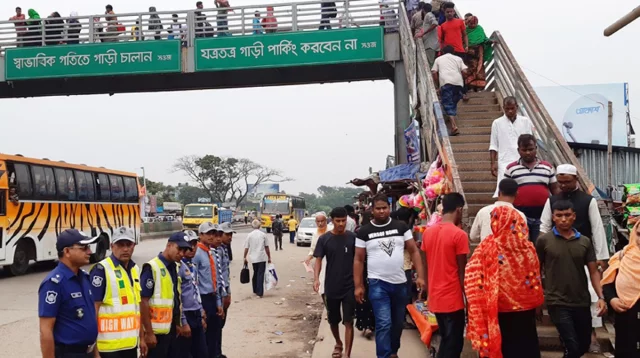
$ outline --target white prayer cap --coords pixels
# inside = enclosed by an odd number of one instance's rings
[[[561,175],[561,174],[577,176],[577,169],[574,165],[568,164],[562,164],[557,167],[557,175]]]

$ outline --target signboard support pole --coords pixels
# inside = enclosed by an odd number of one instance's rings
[[[612,102],[608,100],[608,137],[607,156],[608,178],[608,190],[611,191],[613,190],[613,178],[612,147],[612,127],[613,117]]]

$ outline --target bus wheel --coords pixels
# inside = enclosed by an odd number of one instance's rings
[[[108,240],[104,235],[101,235],[99,240],[96,245],[96,252],[91,255],[91,260],[90,258],[91,263],[96,263],[101,261],[105,258],[109,247]]]
[[[31,259],[35,259],[35,248],[33,243],[28,239],[23,239],[18,242],[15,250],[13,263],[10,267],[10,271],[12,275],[17,276],[26,274],[29,268],[29,263]]]

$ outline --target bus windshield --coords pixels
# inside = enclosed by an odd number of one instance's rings
[[[266,214],[289,214],[289,205],[288,201],[275,201],[267,199],[264,200],[264,205],[263,212]]]
[[[196,218],[209,217],[213,217],[213,206],[207,205],[194,205],[190,206],[185,206],[184,218]]]

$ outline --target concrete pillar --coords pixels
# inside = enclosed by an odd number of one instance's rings
[[[404,137],[404,130],[410,125],[410,113],[409,90],[404,62],[400,61],[395,62],[394,79],[394,106],[395,150],[396,164],[407,164],[407,156],[406,145]]]

